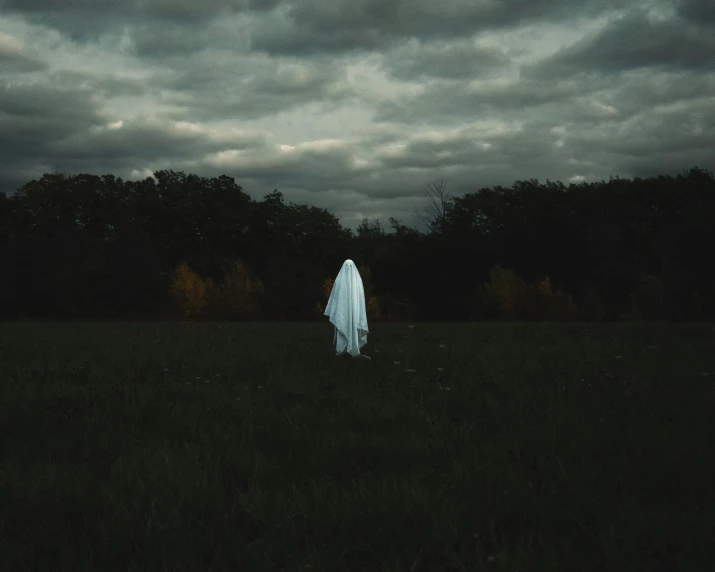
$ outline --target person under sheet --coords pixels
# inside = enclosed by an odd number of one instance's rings
[[[336,355],[342,355],[346,352],[355,357],[361,356],[360,350],[367,342],[368,326],[364,291],[362,279],[353,261],[349,259],[344,262],[334,283],[324,314],[334,326],[335,334],[333,343]]]

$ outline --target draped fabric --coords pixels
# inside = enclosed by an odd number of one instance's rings
[[[334,326],[335,333],[333,343],[336,355],[341,355],[346,352],[355,357],[360,356],[360,350],[367,342],[368,327],[363,282],[353,261],[349,259],[344,262],[334,283],[324,314]]]

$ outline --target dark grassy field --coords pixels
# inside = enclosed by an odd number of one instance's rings
[[[5,323],[0,325],[0,566],[9,572],[106,570],[367,571],[594,570],[711,570],[715,553],[715,324],[457,324],[375,325],[363,351],[371,360],[331,356],[332,328],[327,324]]]

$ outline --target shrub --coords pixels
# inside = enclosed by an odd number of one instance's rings
[[[186,261],[182,261],[177,267],[173,273],[170,285],[170,296],[175,307],[186,317],[195,317],[201,314],[207,305],[206,284],[197,273],[192,270]]]
[[[527,289],[526,285],[522,279],[518,277],[512,269],[504,268],[499,265],[495,265],[490,272],[490,282],[484,285],[482,294],[486,308],[496,310],[499,317],[504,319],[511,320],[519,319],[523,313],[524,301]]]
[[[536,280],[528,289],[526,300],[526,313],[531,319],[542,320],[571,320],[575,318],[577,314],[577,310],[571,294],[566,292],[560,287],[554,291],[551,284],[550,278],[547,274],[545,277]]]
[[[262,282],[240,259],[228,264],[221,286],[215,294],[216,311],[226,318],[233,320],[245,320],[258,317],[261,312],[261,303],[265,290]]]

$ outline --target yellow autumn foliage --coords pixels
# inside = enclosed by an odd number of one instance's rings
[[[186,317],[195,317],[201,314],[207,305],[207,285],[196,272],[191,269],[186,261],[182,261],[175,270],[172,276],[170,284],[170,296],[175,307],[178,311]]]
[[[491,309],[499,318],[510,320],[522,319],[535,320],[570,320],[576,318],[577,310],[571,295],[559,288],[554,292],[549,275],[538,278],[532,283],[528,284],[511,269],[495,265],[490,272],[490,282],[486,283],[480,290],[480,294],[486,307]]]

